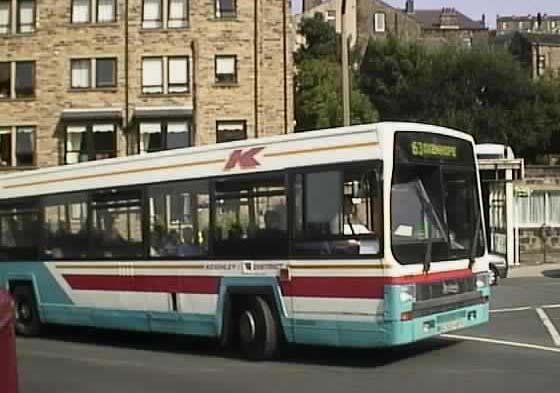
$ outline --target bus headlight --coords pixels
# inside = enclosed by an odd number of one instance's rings
[[[416,301],[416,285],[414,284],[410,284],[408,285],[404,285],[400,287],[400,301],[404,303],[412,302]]]
[[[489,282],[490,280],[488,271],[483,273],[479,273],[475,275],[476,288],[479,289],[489,286]]]

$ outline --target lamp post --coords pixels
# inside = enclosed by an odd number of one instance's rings
[[[350,126],[350,91],[349,70],[348,45],[348,41],[346,33],[346,0],[341,0],[341,33],[342,49],[341,47],[342,57],[342,83],[343,105],[343,126]]]

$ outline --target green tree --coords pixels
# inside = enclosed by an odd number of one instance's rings
[[[361,68],[360,85],[362,90],[379,110],[382,119],[426,122],[454,128],[473,134],[479,142],[493,142],[509,144],[519,153],[533,160],[544,149],[550,149],[553,135],[558,135],[560,103],[558,90],[548,80],[533,81],[528,74],[510,54],[504,51],[479,48],[468,50],[452,47],[435,50],[428,50],[416,44],[405,44],[391,39],[384,43],[370,41]]]
[[[295,101],[296,131],[302,131],[341,126],[343,122],[343,116],[341,82],[341,68],[336,58],[336,34],[334,28],[323,20],[322,14],[317,14],[312,18],[306,18],[302,20],[299,31],[305,39],[306,44],[297,51],[295,57],[297,71],[295,83]],[[366,95],[360,92],[358,83],[354,83],[351,93],[351,124],[358,124],[372,122],[378,120],[378,114]]]

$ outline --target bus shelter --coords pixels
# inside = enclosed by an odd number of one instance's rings
[[[505,259],[507,266],[518,265],[520,260],[519,234],[516,230],[514,182],[524,179],[524,159],[516,158],[512,149],[508,146],[496,144],[478,144],[476,149],[482,185],[484,215],[486,222],[486,233],[489,252]]]

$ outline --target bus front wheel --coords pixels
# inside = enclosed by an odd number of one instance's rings
[[[241,311],[239,318],[239,332],[240,346],[243,353],[246,357],[252,360],[263,360],[272,358],[276,354],[279,345],[278,332],[278,327],[270,306],[262,297],[258,296],[249,298],[247,304]]]
[[[30,286],[24,285],[20,285],[15,287],[12,293],[15,305],[15,329],[17,334],[28,337],[39,336],[41,325],[36,303],[34,294]]]

